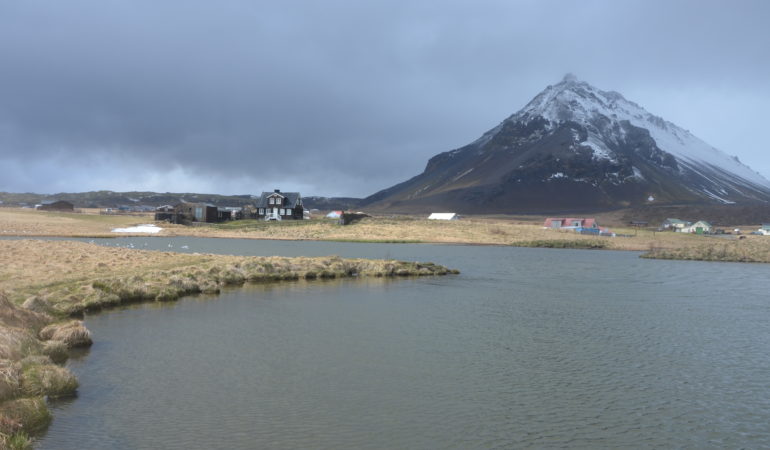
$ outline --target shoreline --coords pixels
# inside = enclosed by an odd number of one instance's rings
[[[0,240],[0,261],[4,270],[0,274],[0,448],[30,448],[35,435],[45,430],[52,419],[44,398],[74,397],[78,388],[77,378],[63,366],[71,350],[90,346],[93,339],[81,320],[87,314],[136,303],[169,302],[195,294],[219,294],[221,289],[249,284],[363,278],[400,278],[457,274],[455,270],[431,263],[332,257],[261,257],[203,254],[190,254],[107,247],[75,241],[47,241],[31,239]]]
[[[659,246],[649,242],[644,249],[642,245],[623,247],[613,245],[615,239],[628,239],[624,237],[597,237],[584,235],[573,235],[556,231],[563,236],[547,236],[551,239],[541,239],[529,241],[514,241],[507,243],[413,240],[313,238],[295,238],[276,236],[267,236],[218,234],[202,235],[195,233],[144,234],[140,233],[79,235],[73,234],[0,235],[0,240],[13,240],[36,239],[47,240],[51,238],[66,241],[70,239],[109,239],[132,238],[181,238],[185,237],[219,239],[237,239],[283,241],[355,243],[370,244],[399,244],[510,247],[639,252],[641,258],[650,259],[715,262],[770,263],[770,238],[763,236],[751,236],[750,243],[735,239],[726,240],[722,238],[705,237],[711,241],[697,243],[689,242],[682,246]],[[705,239],[702,237],[688,236],[688,238]],[[555,230],[543,230],[551,233]]]
[[[386,243],[567,248],[602,250],[626,250],[643,252],[646,258],[659,259],[770,263],[770,237],[751,235],[696,235],[619,226],[611,228],[619,235],[615,237],[599,237],[543,227],[541,222],[519,217],[508,218],[471,216],[455,221],[441,221],[412,216],[376,216],[365,218],[353,224],[341,226],[335,221],[321,218],[301,221],[271,222],[244,220],[197,226],[185,226],[153,221],[151,216],[121,216],[86,214],[51,213],[17,208],[0,208],[0,237],[29,238],[43,238],[110,239],[124,237],[186,237],[338,242],[363,243]],[[112,233],[113,228],[132,226],[153,222],[164,229],[158,233]],[[597,241],[599,245],[587,245]]]

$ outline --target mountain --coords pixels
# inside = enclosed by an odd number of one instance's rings
[[[653,115],[616,92],[600,90],[568,74],[560,83],[547,87],[522,109],[466,146],[437,155],[430,159],[423,173],[409,180],[379,192],[363,200],[361,207],[402,212],[445,210],[468,213],[547,212],[608,209],[649,204],[726,204],[770,201],[770,182],[733,157],[718,150],[672,123]]]

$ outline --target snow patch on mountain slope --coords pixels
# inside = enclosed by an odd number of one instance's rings
[[[561,83],[548,87],[520,111],[507,119],[517,121],[522,120],[527,121],[538,116],[543,117],[554,125],[569,120],[577,122],[585,126],[588,131],[588,139],[584,144],[593,149],[597,159],[612,159],[611,154],[604,144],[601,136],[592,123],[599,114],[615,122],[626,120],[634,126],[648,130],[659,148],[675,156],[680,163],[692,169],[698,166],[715,166],[756,185],[770,188],[770,181],[732,157],[700,140],[689,132],[671,123],[649,113],[637,104],[627,100],[620,93],[602,91],[584,82],[577,81],[574,77],[566,77]],[[492,139],[486,135],[482,139]],[[622,135],[615,139],[623,139]]]

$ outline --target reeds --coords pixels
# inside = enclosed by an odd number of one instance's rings
[[[770,263],[770,238],[763,236],[752,236],[753,239],[747,239],[713,242],[696,246],[669,249],[659,248],[650,248],[641,258],[709,261],[730,262]]]

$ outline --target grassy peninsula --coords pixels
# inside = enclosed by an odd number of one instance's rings
[[[221,288],[249,283],[341,278],[362,276],[391,277],[442,275],[457,272],[432,263],[418,263],[389,260],[345,259],[336,256],[312,258],[253,257],[201,254],[184,254],[105,247],[81,242],[24,240],[0,240],[0,448],[29,448],[32,436],[45,429],[51,418],[44,399],[74,395],[79,386],[76,379],[62,364],[67,360],[69,349],[89,346],[93,342],[90,333],[79,319],[85,313],[134,302],[173,301],[185,295],[200,293],[218,293]]]

